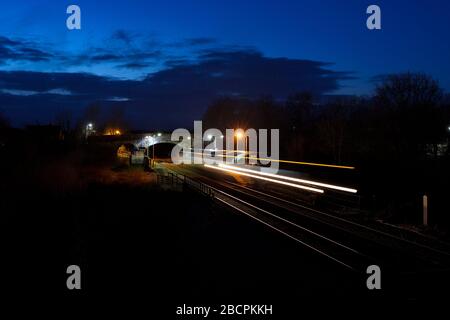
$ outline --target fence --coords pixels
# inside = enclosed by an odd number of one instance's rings
[[[164,185],[181,186],[184,188],[189,188],[193,190],[209,197],[213,198],[214,196],[213,190],[207,185],[199,181],[190,178],[183,175],[170,170],[154,162],[153,167],[155,169],[157,176],[157,184]]]

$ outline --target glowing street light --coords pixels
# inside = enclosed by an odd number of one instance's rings
[[[118,135],[122,134],[121,133],[120,130],[115,130],[115,134]]]
[[[152,136],[153,140],[152,149],[152,161],[154,161],[155,157],[155,145],[156,143],[155,138],[156,137]],[[162,135],[161,131],[160,133],[159,131],[156,135],[157,137],[161,137]]]
[[[235,130],[235,136],[238,141],[239,140],[244,137],[244,130],[240,129],[236,129],[238,130]],[[244,142],[244,152],[247,148],[246,143],[247,145],[247,139],[245,139]],[[238,152],[237,152],[236,151],[234,162],[237,163],[237,160]],[[237,140],[237,149],[239,145],[239,143]],[[238,148],[237,150],[238,151]]]
[[[85,132],[86,138],[94,132],[93,128],[93,124],[92,123],[88,123],[86,126],[86,128]]]

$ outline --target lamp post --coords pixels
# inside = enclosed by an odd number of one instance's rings
[[[152,136],[153,140],[152,151],[152,161],[154,161],[155,149],[155,140],[154,136]]]
[[[92,123],[88,123],[86,126],[86,140],[91,133],[92,133],[93,129],[93,125]]]
[[[237,163],[237,154],[238,148],[237,150],[239,143],[239,139],[244,138],[244,157],[245,157],[247,146],[247,140],[244,134],[242,129],[237,129],[235,134],[236,138],[236,152],[235,163]],[[244,159],[245,161],[245,158]]]
[[[224,141],[223,143],[224,136],[222,135],[220,136],[221,142],[221,150],[222,148],[221,152],[222,152],[225,146],[224,145]]]
[[[152,138],[153,138],[152,155],[152,158],[154,161],[155,157],[155,150],[156,138],[157,137],[161,137],[162,135],[161,131],[160,133],[159,131],[156,135],[156,137],[153,134]]]
[[[214,143],[213,147],[213,151],[211,152],[211,156],[214,157],[216,156],[217,144],[217,137],[212,135],[208,135],[207,138],[209,141],[213,141]]]

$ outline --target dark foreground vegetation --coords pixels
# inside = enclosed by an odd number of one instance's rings
[[[224,210],[201,196],[188,190],[184,192],[162,191],[155,183],[155,176],[139,167],[122,166],[116,162],[114,150],[96,145],[69,145],[59,142],[36,143],[29,140],[3,149],[1,157],[1,232],[3,239],[2,265],[6,268],[1,287],[10,297],[29,297],[37,301],[50,295],[54,298],[77,296],[92,299],[108,296],[119,298],[136,296],[151,299],[152,313],[157,309],[168,317],[174,312],[176,304],[191,303],[274,303],[280,301],[279,297],[356,296],[365,281],[348,273],[284,237],[273,233],[245,217]],[[82,290],[78,292],[66,290],[66,268],[72,264],[80,265],[82,272]]]

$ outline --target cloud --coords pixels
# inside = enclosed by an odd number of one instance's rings
[[[4,37],[0,36],[0,63],[5,64],[12,62],[33,62],[48,61],[54,57],[53,54],[42,49],[39,46],[32,42],[21,40],[14,40]]]
[[[127,63],[121,64],[117,66],[118,68],[131,69],[137,69],[135,70],[143,69],[147,68],[153,64],[149,63],[133,62],[129,62]]]
[[[121,41],[125,43],[126,45],[130,45],[133,40],[134,40],[136,36],[130,32],[129,32],[125,30],[118,30],[113,33],[111,38],[115,40]]]
[[[50,44],[45,45],[32,40],[16,39],[0,36],[0,66],[8,65],[10,69],[20,69],[27,63],[27,70],[65,70],[69,68],[75,72],[87,67],[92,67],[105,70],[116,70],[122,73],[126,68],[136,77],[143,77],[151,70],[157,67],[179,64],[180,60],[191,61],[202,55],[205,50],[211,50],[211,47],[218,47],[218,41],[213,38],[203,37],[187,38],[177,42],[163,43],[153,36],[136,33],[124,30],[117,30],[107,38],[93,46],[77,51],[66,52]],[[238,50],[233,46],[224,46],[221,50]]]
[[[36,95],[40,93],[36,91],[26,90],[8,89],[1,89],[1,92],[5,94],[12,95],[23,96],[27,96]]]
[[[0,104],[16,124],[53,119],[54,112],[62,107],[72,108],[75,114],[80,113],[82,108],[93,101],[101,101],[106,107],[116,104],[123,104],[135,127],[144,128],[170,128],[191,125],[193,120],[201,118],[209,103],[214,99],[222,95],[230,95],[253,98],[270,93],[274,98],[281,99],[292,93],[306,90],[318,95],[331,92],[339,89],[341,81],[352,78],[351,73],[331,71],[328,63],[308,60],[266,57],[256,50],[227,50],[217,48],[204,51],[194,59],[181,59],[168,65],[159,71],[149,74],[145,78],[138,80],[126,80],[110,77],[78,72],[51,73],[47,72],[13,71],[0,71]],[[152,53],[139,53],[129,61],[113,56],[105,56],[101,58],[128,63],[128,68],[143,67],[136,58],[151,57]]]
[[[11,40],[11,39],[1,36],[0,37],[0,46],[15,46],[20,44],[19,42]]]
[[[109,53],[106,53],[102,54],[95,54],[90,57],[87,58],[89,58],[91,62],[106,61],[116,61],[121,60],[121,56],[115,54]]]
[[[111,97],[126,97],[132,88],[139,85],[139,81],[112,79],[112,78],[85,73],[53,73],[22,71],[0,71],[0,98],[0,105],[8,107],[4,102],[5,95],[7,95],[9,100],[22,101],[30,107],[30,117],[36,111],[37,105],[33,103],[33,99],[41,100],[42,97],[46,96],[46,103],[50,106],[54,104],[76,103],[80,108],[84,105],[93,101],[100,100],[107,100]],[[27,98],[31,98],[26,103]]]
[[[180,45],[183,46],[201,46],[212,45],[217,43],[217,41],[215,38],[205,37],[198,37],[196,38],[188,38],[181,42]]]
[[[20,69],[27,63],[27,70],[33,70],[48,69],[52,70],[72,68],[76,70],[82,67],[93,66],[99,67],[106,66],[117,69],[144,70],[152,66],[164,58],[164,54],[161,48],[146,43],[142,45],[132,45],[139,36],[120,30],[114,33],[111,37],[112,41],[106,42],[103,46],[95,47],[91,47],[78,52],[64,52],[51,45],[44,46],[43,44],[35,42],[31,40],[15,39],[0,36],[0,66],[9,66],[9,69]]]
[[[107,101],[109,101],[122,102],[131,100],[129,98],[121,97],[111,97],[107,99],[105,100]]]
[[[73,94],[69,91],[65,89],[59,88],[49,90],[45,91],[38,92],[40,91],[25,90],[15,89],[1,89],[0,92],[4,93],[5,94],[19,96],[28,96],[45,94],[64,95],[69,95]]]
[[[352,74],[342,72],[338,72],[327,69],[330,64],[316,61],[295,59],[266,57],[256,50],[244,51],[224,51],[212,50],[202,54],[196,63],[175,64],[170,68],[151,75],[147,79],[158,92],[202,92],[207,96],[239,92],[242,96],[251,97],[256,97],[263,94],[271,94],[276,97],[285,97],[289,94],[301,90],[306,90],[318,95],[339,89],[339,81],[350,79]]]

